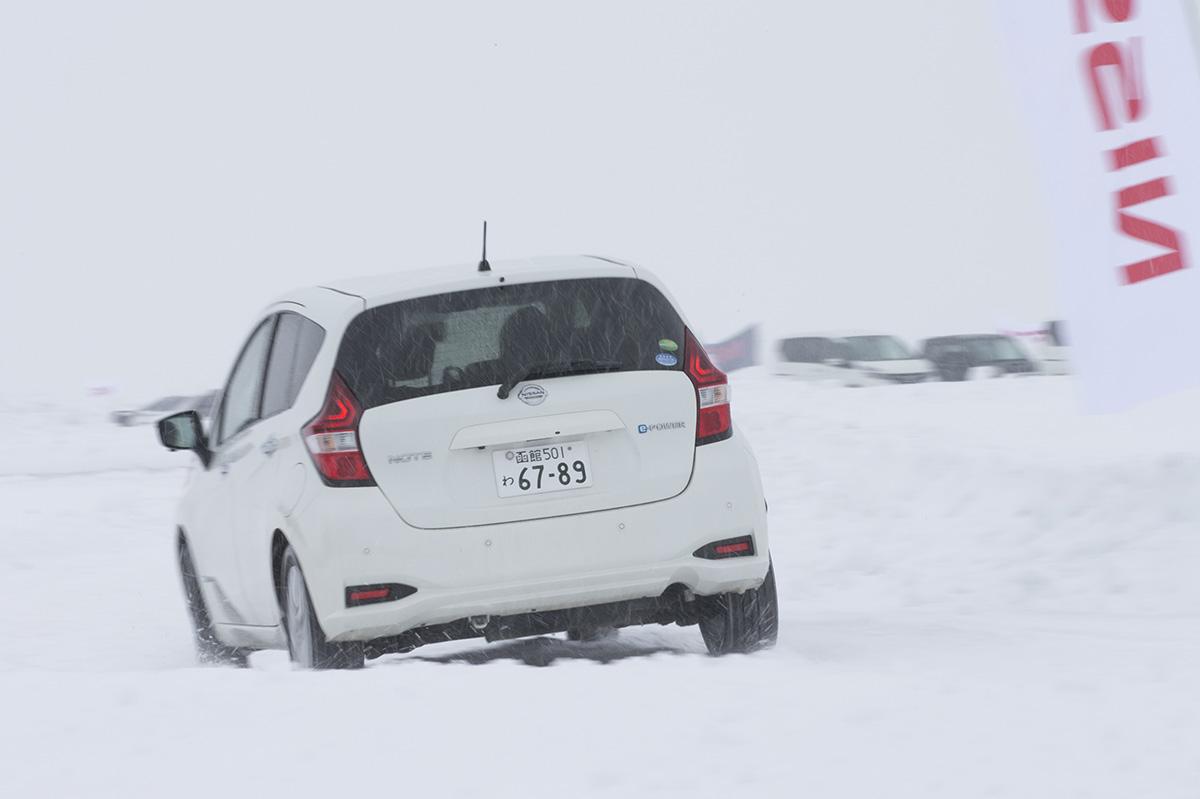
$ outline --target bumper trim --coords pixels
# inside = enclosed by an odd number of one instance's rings
[[[620,601],[559,610],[542,611],[493,617],[482,627],[476,627],[466,618],[446,623],[417,627],[398,635],[379,638],[365,642],[364,649],[367,658],[375,658],[385,654],[409,652],[422,645],[475,638],[483,638],[490,642],[553,634],[582,629],[606,627],[617,628],[650,624],[689,626],[698,623],[695,596],[682,584],[673,584],[660,596]]]

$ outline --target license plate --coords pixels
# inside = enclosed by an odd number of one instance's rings
[[[567,442],[559,444],[498,450],[493,453],[494,470],[497,490],[500,497],[510,497],[569,490],[588,487],[592,484],[592,474],[587,444],[582,442]]]

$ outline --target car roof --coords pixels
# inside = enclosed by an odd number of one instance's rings
[[[272,310],[285,310],[288,305],[304,307],[319,316],[351,304],[359,310],[406,299],[474,288],[483,288],[501,283],[514,284],[562,279],[609,277],[641,277],[667,293],[651,272],[615,259],[591,255],[566,255],[537,257],[490,262],[491,271],[479,271],[477,262],[413,269],[399,269],[395,272],[334,280],[314,286],[292,290],[278,298],[268,307]]]
[[[491,262],[491,272],[480,272],[476,262],[399,271],[376,275],[338,280],[322,284],[326,288],[360,297],[368,301],[403,294],[421,295],[440,290],[448,284],[471,282],[488,284],[502,276],[509,282],[528,282],[551,279],[560,275],[573,277],[634,276],[634,270],[630,265],[611,259],[595,256],[574,255],[570,256],[549,256]]]

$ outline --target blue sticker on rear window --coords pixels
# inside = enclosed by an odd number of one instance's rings
[[[665,352],[661,352],[655,356],[656,362],[663,366],[671,367],[677,365],[678,359],[675,355]]]

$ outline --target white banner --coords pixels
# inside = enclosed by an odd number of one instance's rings
[[[996,6],[1007,41],[1007,56],[1027,110],[1050,201],[1051,221],[1061,245],[1061,284],[1073,370],[1078,374],[1085,404],[1094,411],[1117,410],[1174,390],[1200,385],[1200,157],[1200,63],[1196,54],[1190,0],[998,0]]]

